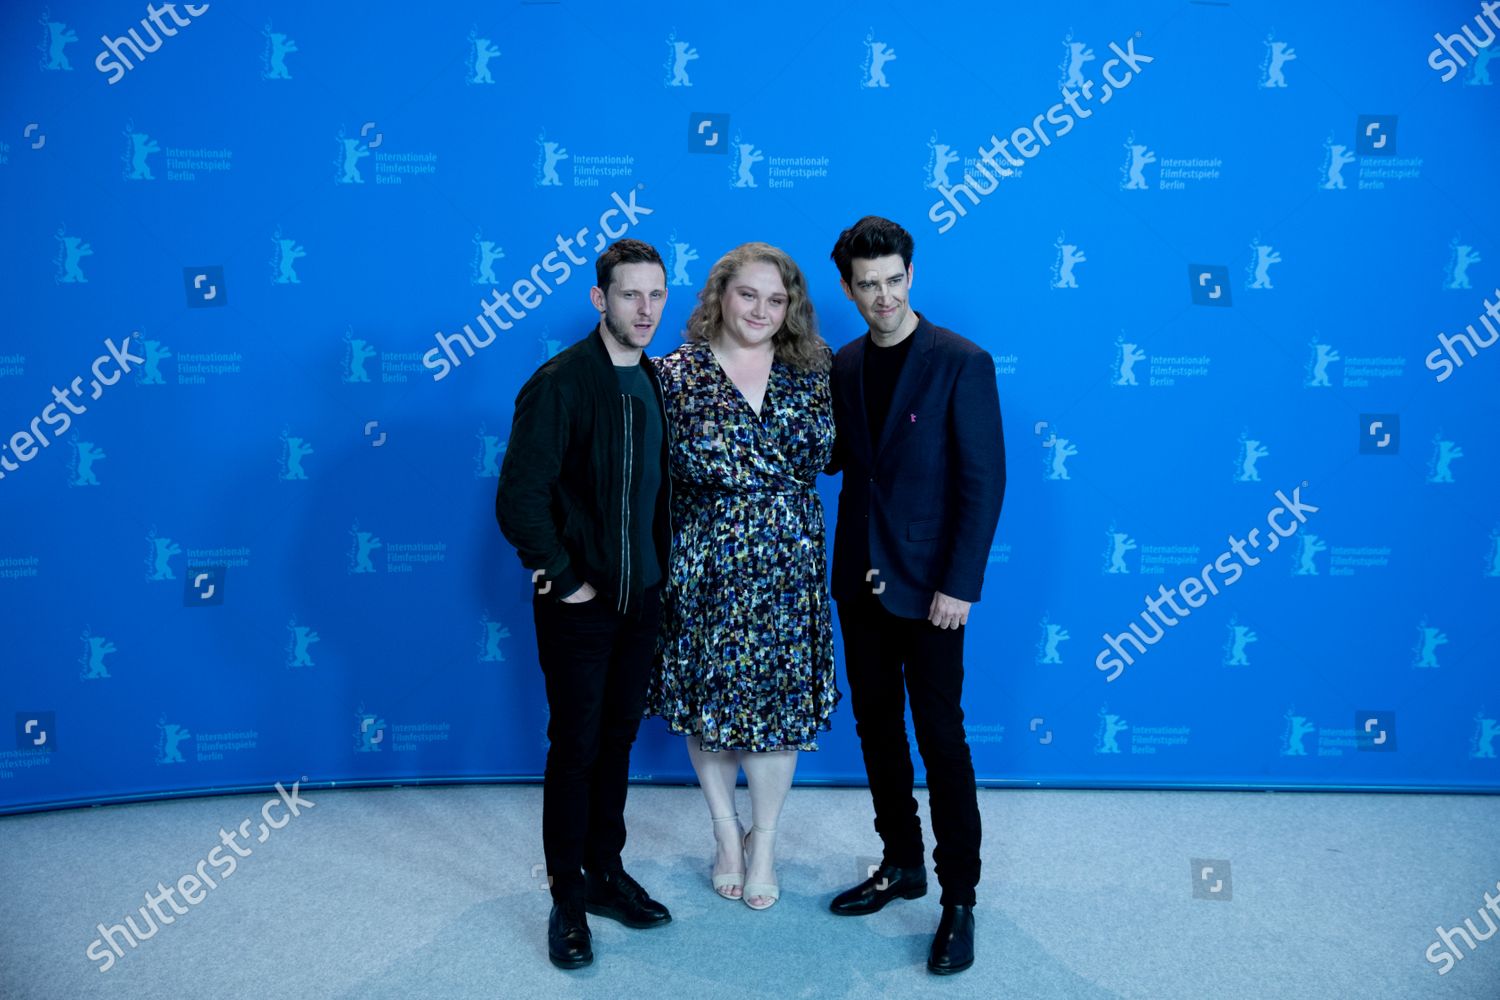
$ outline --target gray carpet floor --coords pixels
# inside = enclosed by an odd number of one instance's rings
[[[539,787],[531,785],[303,791],[313,805],[258,843],[263,795],[178,800],[6,817],[0,827],[0,997],[30,1000],[107,997],[266,998],[836,997],[1059,998],[1378,1000],[1500,998],[1500,934],[1471,944],[1451,934],[1463,958],[1434,964],[1427,957],[1439,927],[1489,929],[1480,912],[1500,881],[1500,797],[1298,793],[981,790],[986,864],[976,912],[978,960],[971,971],[942,980],[925,972],[925,955],[939,912],[936,891],[864,918],[834,918],[825,904],[879,855],[865,789],[794,788],[779,826],[781,902],[765,913],[712,895],[707,878],[713,840],[697,788],[637,786],[630,791],[626,866],[675,916],[670,926],[640,932],[592,917],[596,962],[584,971],[560,972],[546,961]],[[117,933],[121,956],[93,944],[100,924],[122,924],[150,892],[196,871],[203,860],[217,887],[185,885],[193,895],[173,921],[133,948]],[[249,818],[231,875],[220,836]]]

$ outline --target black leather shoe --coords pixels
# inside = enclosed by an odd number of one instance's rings
[[[945,906],[931,948],[928,964],[929,972],[940,975],[954,974],[968,969],[974,963],[974,926],[973,907],[965,905]]]
[[[926,867],[901,868],[883,864],[872,877],[835,897],[829,906],[832,912],[839,915],[863,915],[876,912],[895,898],[914,899],[925,895],[927,891]]]
[[[652,899],[642,887],[622,869],[604,872],[587,872],[585,878],[586,888],[585,907],[588,913],[613,919],[633,928],[650,928],[670,923],[670,912],[660,903]]]
[[[591,935],[583,908],[579,903],[568,903],[554,904],[549,917],[548,932],[548,947],[550,961],[559,968],[566,969],[581,968],[592,963]]]

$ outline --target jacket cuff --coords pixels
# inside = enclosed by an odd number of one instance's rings
[[[948,579],[936,589],[941,593],[949,597],[964,601],[971,604],[975,604],[979,602],[982,589],[982,581],[961,583],[955,580]]]
[[[570,565],[566,565],[556,574],[545,574],[541,579],[551,581],[551,587],[546,595],[560,601],[566,597],[572,596],[585,582],[573,572]]]

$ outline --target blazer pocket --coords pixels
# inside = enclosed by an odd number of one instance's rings
[[[941,532],[942,518],[933,518],[909,522],[908,529],[908,540],[913,541],[931,540],[937,538]]]

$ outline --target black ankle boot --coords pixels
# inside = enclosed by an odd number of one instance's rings
[[[929,971],[935,974],[944,975],[960,972],[970,967],[974,960],[974,926],[973,907],[966,905],[945,905],[933,942],[928,963]]]
[[[672,920],[666,907],[650,897],[646,890],[622,869],[610,871],[587,872],[585,878],[585,907],[588,913],[613,919],[633,928],[649,928],[664,925]]]
[[[566,969],[581,968],[592,963],[591,935],[581,901],[554,904],[549,917],[548,932],[548,947],[550,961],[559,968]]]

